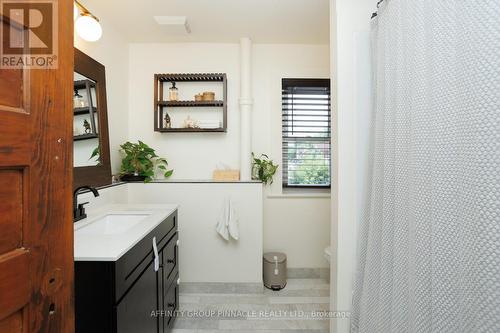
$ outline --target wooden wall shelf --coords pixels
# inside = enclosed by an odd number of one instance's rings
[[[154,74],[154,130],[162,133],[175,132],[182,133],[205,132],[227,132],[227,77],[225,73],[194,73],[190,74],[184,73],[179,74]],[[223,113],[222,127],[215,129],[189,128],[164,128],[164,118],[168,108],[176,108],[178,107],[188,107],[192,108],[201,107],[213,107],[220,108]],[[220,82],[223,87],[223,93],[222,100],[208,101],[196,101],[192,100],[174,101],[168,101],[164,100],[164,84],[169,82]]]
[[[217,101],[170,101],[158,102],[158,105],[166,107],[223,107],[224,105],[224,101]]]
[[[93,113],[95,113],[97,112],[97,108],[95,107],[90,107],[86,106],[88,107],[82,107],[74,108],[74,115],[79,115],[88,114],[90,113],[90,109],[92,109]]]
[[[180,133],[184,133],[191,132],[189,133],[200,132],[225,132],[225,129],[223,128],[210,129],[194,128],[164,128],[157,131],[160,132],[165,132],[163,133],[169,132],[173,133],[175,132]]]
[[[78,135],[73,137],[73,140],[76,141],[87,140],[91,139],[98,138],[98,135],[96,134],[81,134],[83,135]]]
[[[86,89],[88,83],[89,88],[90,87],[94,87],[95,89],[96,83],[90,80],[77,80],[79,81],[74,81],[74,88],[77,89]]]
[[[207,81],[218,81],[223,82],[226,78],[226,74],[222,73],[194,73],[190,74],[184,73],[179,74],[155,74],[160,82],[189,82],[202,81],[200,82]]]

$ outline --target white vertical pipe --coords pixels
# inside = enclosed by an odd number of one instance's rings
[[[251,88],[252,84],[251,69],[252,43],[250,38],[246,37],[240,39],[240,97],[239,101],[240,109],[240,166],[241,180],[246,181],[251,179],[251,174],[252,132],[252,118],[251,114],[253,102]]]

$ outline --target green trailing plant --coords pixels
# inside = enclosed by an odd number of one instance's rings
[[[265,185],[273,183],[273,177],[277,170],[279,166],[272,163],[274,162],[265,154],[261,154],[259,158],[255,157],[254,153],[252,153],[253,162],[252,175],[254,179],[258,179],[262,181]]]
[[[89,160],[95,159],[93,160],[98,163],[96,165],[100,166],[101,165],[100,154],[100,146],[98,145],[92,152],[90,157]]]
[[[134,143],[128,141],[120,146],[120,150],[123,155],[121,167],[121,175],[131,175],[145,177],[144,181],[149,182],[153,179],[158,169],[162,171],[166,179],[173,174],[173,170],[167,170],[168,163],[166,159],[161,157],[156,154],[154,149],[141,141]]]

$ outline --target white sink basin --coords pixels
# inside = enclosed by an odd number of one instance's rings
[[[131,214],[108,214],[78,229],[78,234],[83,234],[112,235],[124,233],[130,229],[137,225],[143,220],[150,216],[150,213],[135,213]]]

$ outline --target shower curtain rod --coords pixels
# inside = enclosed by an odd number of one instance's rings
[[[375,13],[372,13],[371,19],[373,19],[378,16],[377,12],[373,12]],[[377,3],[377,8],[379,8],[380,4],[384,1],[386,0],[379,0]]]

